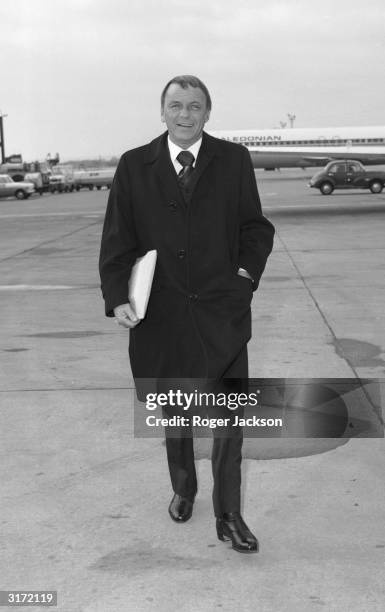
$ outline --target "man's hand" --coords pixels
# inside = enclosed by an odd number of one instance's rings
[[[116,318],[116,323],[126,328],[132,328],[136,326],[141,320],[136,315],[133,309],[129,303],[128,303],[117,306],[113,311]]]

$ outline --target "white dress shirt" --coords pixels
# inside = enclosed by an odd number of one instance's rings
[[[177,174],[181,171],[183,167],[176,158],[180,152],[186,150],[190,152],[194,155],[194,160],[193,167],[195,167],[196,162],[201,145],[202,141],[202,137],[196,142],[187,149],[184,149],[172,142],[168,135],[168,144],[170,156],[174,167]]]

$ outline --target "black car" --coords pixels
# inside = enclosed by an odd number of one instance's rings
[[[322,171],[316,173],[307,185],[312,188],[318,188],[323,195],[330,195],[336,189],[341,189],[368,188],[373,193],[377,194],[381,193],[385,185],[385,172],[376,170],[371,171],[367,171],[360,162],[351,160],[330,161]]]

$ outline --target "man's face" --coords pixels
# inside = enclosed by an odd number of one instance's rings
[[[207,108],[205,93],[198,87],[193,87],[189,86],[184,90],[180,85],[173,83],[168,88],[165,96],[164,107],[161,114],[162,122],[166,123],[171,141],[183,148],[188,148],[200,138],[205,124],[209,118],[210,112]]]

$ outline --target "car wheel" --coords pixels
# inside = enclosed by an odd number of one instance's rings
[[[383,189],[383,184],[378,180],[374,180],[370,185],[370,189],[372,193],[377,194],[381,193]]]
[[[330,195],[334,191],[334,187],[333,184],[328,181],[326,181],[322,183],[319,188],[322,195]]]
[[[20,189],[15,192],[15,197],[19,200],[21,200],[26,199],[27,195],[26,192],[21,189]]]

